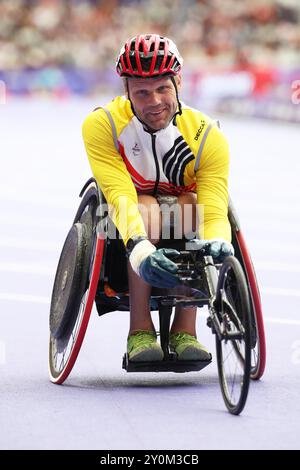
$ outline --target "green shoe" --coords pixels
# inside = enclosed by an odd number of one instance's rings
[[[206,349],[206,348],[197,341],[196,337],[184,332],[170,334],[169,344],[171,352],[176,352],[178,360],[193,360],[206,361],[211,360],[211,355]]]
[[[156,333],[152,331],[137,330],[139,331],[129,336],[127,342],[127,350],[128,356],[130,361],[136,362],[145,361],[161,361],[164,355],[162,350],[160,346],[156,341]]]

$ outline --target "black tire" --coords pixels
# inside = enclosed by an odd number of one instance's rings
[[[92,186],[87,190],[82,199],[76,214],[74,218],[73,224],[79,223],[84,224],[88,233],[88,243],[86,249],[86,258],[89,264],[87,270],[88,268],[88,276],[90,279],[91,269],[92,263],[95,250],[95,246],[97,235],[97,225],[99,218],[97,211],[99,208],[99,198],[98,191],[97,187]]]
[[[216,307],[221,326],[221,340],[216,334],[216,344],[217,360],[220,384],[224,401],[230,413],[237,415],[241,413],[246,403],[250,383],[251,363],[251,319],[249,294],[246,279],[242,268],[238,260],[234,257],[230,256],[224,262],[220,270],[219,274],[216,299]],[[230,337],[230,334],[235,335],[235,337]]]
[[[96,211],[99,205],[99,198],[98,191],[96,187],[92,186],[87,190],[82,199],[73,221],[73,223],[80,222],[86,222],[84,215],[87,211],[89,211],[92,217],[92,219],[94,223],[95,226],[96,224]]]
[[[50,331],[52,336],[57,340],[59,352],[68,339],[76,322],[78,312],[82,297],[86,289],[87,282],[88,268],[87,250],[89,241],[87,229],[86,225],[78,222],[71,227],[65,241],[59,261],[56,273],[52,295],[50,311]]]
[[[75,216],[73,225],[68,234],[62,250],[58,265],[53,288],[50,311],[50,322],[49,368],[51,380],[54,381],[64,374],[64,369],[69,366],[68,361],[75,346],[75,339],[85,307],[90,282],[91,270],[95,249],[97,222],[97,210],[99,202],[97,187],[92,186],[85,192]]]

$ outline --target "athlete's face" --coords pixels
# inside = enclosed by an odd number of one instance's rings
[[[177,99],[174,85],[170,77],[161,77],[157,78],[128,78],[128,89],[130,98],[135,111],[139,119],[145,123],[151,130],[159,130],[168,126],[176,111],[177,107]],[[179,76],[174,77],[179,90],[181,81]]]

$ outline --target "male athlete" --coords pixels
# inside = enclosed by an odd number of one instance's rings
[[[228,205],[228,194],[227,187],[229,164],[229,154],[227,142],[223,134],[209,117],[199,111],[187,106],[178,99],[181,86],[181,72],[183,61],[173,41],[155,34],[144,34],[128,40],[121,50],[117,60],[116,69],[124,84],[125,96],[118,96],[106,106],[90,113],[83,124],[83,137],[90,164],[95,178],[109,206],[113,208],[112,218],[123,240],[129,257],[128,272],[130,303],[130,326],[127,343],[127,352],[131,361],[159,361],[163,359],[163,351],[158,343],[150,312],[149,300],[152,286],[172,288],[178,284],[177,267],[171,258],[175,251],[156,247],[161,235],[161,212],[157,197],[162,194],[176,195],[179,209],[191,204],[194,209],[189,220],[184,220],[184,210],[180,222],[185,228],[189,224],[190,230],[198,232],[196,243],[205,245],[207,253],[220,260],[233,253],[230,224],[227,217]],[[170,333],[170,349],[177,354],[178,360],[206,360],[210,358],[208,350],[196,340],[196,307],[182,308],[177,305]],[[201,229],[195,226],[197,222],[197,204],[204,208],[204,218]]]

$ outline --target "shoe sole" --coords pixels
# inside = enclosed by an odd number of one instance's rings
[[[132,357],[129,356],[129,361],[134,362],[153,362],[162,361],[164,356],[163,351],[159,349],[155,349],[149,350],[142,351],[138,353]]]
[[[207,361],[211,360],[211,354],[203,350],[200,350],[191,346],[185,349],[181,354],[177,356],[177,359],[181,361],[195,360],[202,361]]]

